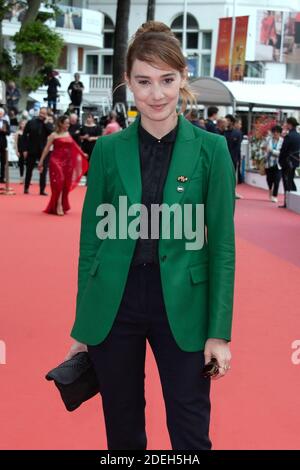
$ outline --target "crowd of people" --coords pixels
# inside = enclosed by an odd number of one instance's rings
[[[62,189],[62,175],[58,176],[58,171],[62,172],[57,160],[61,160],[61,165],[67,172],[71,171],[69,165],[65,165],[63,155],[69,155],[70,160],[75,162],[74,153],[78,152],[77,160],[82,162],[82,175],[87,175],[87,164],[97,140],[100,136],[121,130],[119,117],[116,112],[112,111],[106,120],[97,122],[93,114],[89,113],[80,121],[80,110],[83,88],[79,74],[76,74],[68,89],[71,100],[70,106],[63,116],[57,118],[56,111],[56,88],[60,85],[53,72],[49,77],[48,88],[48,108],[44,107],[40,108],[38,116],[31,119],[28,112],[19,113],[18,104],[21,94],[13,81],[8,82],[6,93],[7,103],[6,109],[0,107],[0,183],[5,183],[5,164],[7,144],[7,136],[14,130],[14,139],[20,174],[20,183],[24,183],[24,194],[29,194],[33,170],[39,162],[39,169],[40,173],[39,186],[40,195],[47,195],[45,190],[47,174],[51,155],[50,174],[50,181],[52,194],[60,194],[59,198],[50,201],[46,211],[63,215],[69,208],[67,193],[80,181],[78,165],[73,168],[74,177],[70,179],[69,172],[65,179],[65,189]],[[264,156],[264,166],[269,192],[270,201],[277,203],[279,186],[282,178],[285,194],[284,204],[278,207],[286,208],[286,192],[296,190],[294,179],[296,169],[299,165],[300,141],[300,135],[297,131],[298,121],[293,117],[288,117],[285,126],[288,132],[283,133],[283,127],[278,124],[273,127],[260,146]],[[223,135],[226,139],[228,147],[236,173],[237,184],[243,182],[243,175],[241,169],[241,146],[243,138],[241,117],[228,114],[224,117],[220,117],[218,107],[210,106],[207,110],[207,119],[200,117],[197,110],[193,108],[185,117],[194,125],[212,133]],[[236,192],[237,199],[242,197]],[[57,188],[54,182],[59,182]]]
[[[269,200],[277,204],[278,198],[279,185],[282,178],[284,190],[284,203],[278,207],[283,208],[287,208],[287,202],[286,197],[288,192],[297,190],[294,180],[296,168],[300,166],[300,135],[297,130],[298,122],[293,116],[286,119],[285,131],[282,126],[278,124],[272,127],[266,138],[262,140],[261,148],[263,155],[263,162],[264,170],[269,191]],[[240,117],[228,114],[223,118],[219,116],[219,109],[215,106],[210,106],[207,111],[207,119],[199,118],[197,110],[193,110],[186,116],[193,124],[210,132],[222,135],[226,138],[228,147],[236,173],[237,184],[243,181],[241,170],[241,146],[243,139],[242,126],[242,122]],[[236,198],[241,198],[240,194],[236,193]]]
[[[67,91],[70,98],[70,104],[69,109],[78,114],[78,117],[80,114],[80,107],[82,103],[84,88],[84,84],[80,81],[80,77],[79,73],[74,73],[74,79],[69,85]],[[59,73],[55,71],[51,71],[45,78],[44,84],[47,85],[47,96],[45,99],[49,107],[55,114],[57,110],[57,103],[59,96],[58,89],[61,85],[57,77]]]
[[[69,192],[76,187],[88,171],[88,163],[97,139],[102,135],[120,131],[121,127],[118,121],[118,114],[112,110],[105,119],[97,122],[94,115],[88,112],[80,123],[79,114],[70,111],[60,116],[55,115],[51,108],[41,107],[37,116],[30,118],[29,112],[23,112],[20,116],[20,120],[17,119],[17,104],[15,99],[13,102],[7,102],[7,110],[0,106],[0,156],[1,160],[0,177],[0,183],[5,183],[5,170],[8,157],[7,152],[8,145],[7,138],[13,131],[15,150],[17,155],[20,175],[20,183],[24,185],[24,194],[29,194],[33,172],[36,166],[39,172],[39,195],[47,196],[46,188],[48,167],[49,171],[51,194],[51,198],[44,212],[63,216],[70,208],[68,197]]]

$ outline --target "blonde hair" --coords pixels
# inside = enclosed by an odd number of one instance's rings
[[[155,65],[164,63],[183,74],[187,65],[178,40],[170,28],[164,23],[156,21],[149,21],[142,24],[130,40],[127,52],[126,61],[126,73],[130,79],[133,64],[136,59]],[[184,113],[189,102],[191,106],[197,105],[197,97],[193,94],[188,85],[180,88],[181,108],[180,112]],[[117,86],[114,91],[123,84]]]

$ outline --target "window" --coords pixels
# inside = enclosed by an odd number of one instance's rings
[[[63,46],[58,62],[58,69],[63,70],[67,70],[68,66],[68,50],[67,46]]]
[[[199,76],[210,76],[211,61],[212,35],[212,31],[201,31],[197,19],[192,14],[188,13],[187,16],[186,39],[186,49],[185,54],[188,58],[189,78],[195,78]],[[181,14],[175,18],[171,24],[171,29],[180,41],[182,47],[183,43],[183,14]]]
[[[198,49],[198,38],[199,34],[198,32],[194,33],[187,32],[187,49]]]
[[[211,59],[211,55],[209,54],[202,54],[201,61],[201,76],[204,76],[209,77],[210,75]]]
[[[102,73],[105,75],[112,75],[112,56],[110,55],[105,55],[103,56],[102,57]]]
[[[187,23],[186,34],[186,49],[198,49],[199,30],[199,26],[197,21],[195,17],[188,13],[187,16],[187,20],[186,25]],[[176,36],[180,41],[182,46],[183,30],[183,15],[181,14],[171,23],[171,28]]]
[[[203,32],[202,35],[202,49],[209,50],[211,50],[212,44],[212,33],[210,32]]]
[[[86,73],[89,74],[94,75],[98,75],[98,55],[87,55],[86,58]]]
[[[180,43],[182,47],[182,33],[178,32],[174,32],[175,35],[180,42]]]
[[[114,33],[112,32],[104,32],[104,48],[113,48],[114,46]]]
[[[104,29],[103,34],[104,32],[104,48],[113,49],[114,45],[114,25],[110,17],[106,15],[105,14],[104,21]]]
[[[114,25],[112,20],[111,19],[108,15],[105,15],[104,22],[104,29],[114,29]]]
[[[197,54],[190,56],[187,58],[188,70],[188,75],[189,79],[196,78],[198,77],[199,63],[199,58]]]
[[[78,47],[78,71],[82,72],[83,70],[83,59],[84,51],[82,47]]]
[[[190,29],[198,29],[198,23],[195,17],[189,13],[187,13],[187,28]],[[184,15],[179,15],[172,23],[171,28],[178,29],[183,29],[183,23]]]
[[[257,78],[264,78],[264,64],[260,62],[246,62],[245,67],[245,75],[246,77]]]

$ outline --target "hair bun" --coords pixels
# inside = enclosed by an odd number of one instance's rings
[[[175,36],[174,35],[171,29],[165,24],[161,22],[151,20],[147,22],[142,24],[135,33],[134,38],[146,33],[165,33],[171,36]]]

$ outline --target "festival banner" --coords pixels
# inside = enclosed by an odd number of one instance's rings
[[[219,19],[219,28],[217,49],[215,67],[214,76],[224,81],[229,81],[229,72],[230,52],[230,48],[232,28],[232,17]]]
[[[245,59],[247,38],[248,26],[248,16],[239,16],[241,17],[236,17],[235,24],[234,38],[232,50],[231,73],[231,81],[243,80],[245,67]]]

